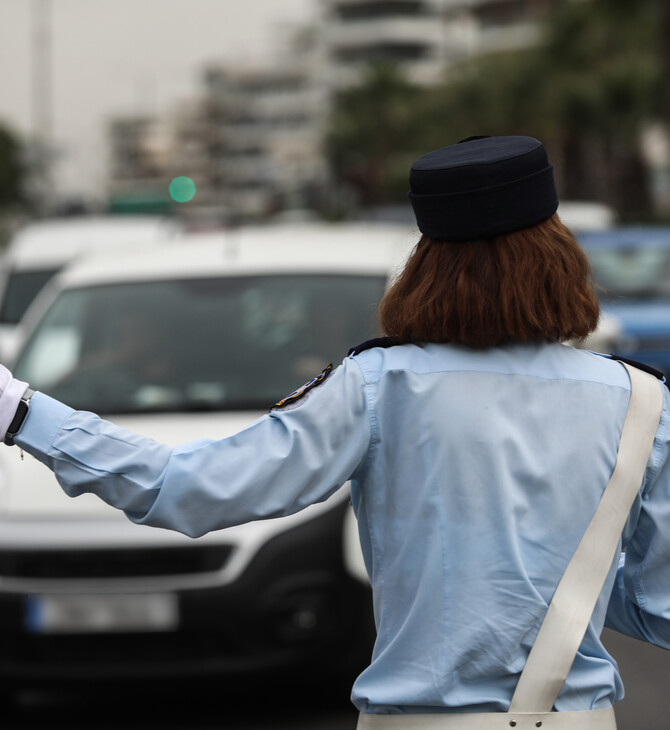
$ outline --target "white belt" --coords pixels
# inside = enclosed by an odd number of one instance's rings
[[[356,730],[508,730],[512,729],[517,730],[562,730],[616,730],[616,722],[613,708],[589,711],[532,713],[447,713],[425,714],[360,714]]]

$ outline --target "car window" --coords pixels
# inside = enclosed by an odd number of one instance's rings
[[[604,291],[603,296],[612,299],[624,297],[647,298],[666,297],[670,295],[670,248],[639,247],[587,250],[595,280]]]
[[[63,291],[34,331],[13,368],[17,377],[74,407],[102,413],[208,409],[239,410],[266,408],[319,373],[327,364],[340,362],[351,346],[376,335],[376,310],[386,282],[383,276],[343,275],[332,276],[276,275],[128,283]]]
[[[51,268],[40,270],[11,271],[8,277],[0,310],[0,322],[7,324],[17,324],[33,300],[50,279],[57,273],[58,269]]]

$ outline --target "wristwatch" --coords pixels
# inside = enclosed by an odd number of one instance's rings
[[[8,428],[5,436],[4,443],[9,446],[15,445],[14,438],[19,431],[24,422],[29,410],[30,404],[30,399],[35,392],[28,388],[20,400],[14,417]]]

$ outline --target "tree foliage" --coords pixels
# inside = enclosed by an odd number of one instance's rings
[[[555,164],[560,192],[563,197],[596,199],[609,203],[625,214],[637,215],[650,209],[648,177],[640,152],[640,137],[645,125],[661,118],[670,101],[669,74],[663,73],[665,46],[662,29],[668,26],[668,11],[661,0],[594,0],[584,1],[558,0],[543,27],[540,43],[527,50],[487,56],[457,68],[449,68],[443,82],[433,87],[420,89],[399,81],[400,75],[370,76],[360,85],[337,98],[329,153],[337,177],[365,188],[364,200],[386,199],[399,173],[395,165],[409,162],[419,154],[474,134],[526,134],[543,139]],[[406,188],[408,163],[403,171]]]
[[[414,124],[416,120],[416,103],[420,95],[419,88],[407,81],[397,66],[382,63],[371,65],[360,85],[340,91],[335,97],[329,133],[326,140],[327,156],[336,179],[354,189],[361,205],[369,206],[396,201],[407,192],[407,171],[414,149]]]
[[[25,170],[21,146],[14,135],[6,128],[0,125],[0,210],[20,205],[24,202],[24,194],[23,189],[25,177]]]

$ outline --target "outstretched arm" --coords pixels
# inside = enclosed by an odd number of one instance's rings
[[[113,425],[91,413],[76,411],[40,393],[33,395],[29,415],[15,440],[18,445],[52,469],[65,492],[73,497],[88,491],[123,511],[135,522],[172,529],[194,536],[236,524],[293,513],[313,503],[324,500],[345,483],[365,457],[370,437],[363,379],[357,365],[348,359],[321,384],[311,390],[303,399],[269,413],[239,433],[223,440],[202,440],[171,448]]]

